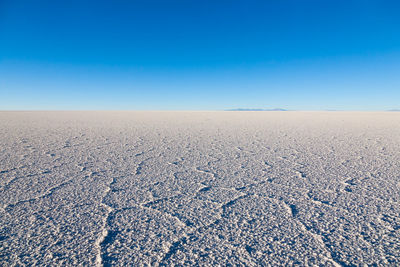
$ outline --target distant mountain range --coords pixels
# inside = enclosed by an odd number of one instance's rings
[[[288,111],[285,109],[279,108],[269,109],[253,108],[238,108],[234,109],[229,109],[225,111]]]

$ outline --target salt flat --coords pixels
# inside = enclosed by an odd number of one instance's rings
[[[400,265],[400,113],[389,112],[0,112],[0,265],[103,265],[130,266],[202,265],[325,265],[329,266],[373,264],[384,265]]]

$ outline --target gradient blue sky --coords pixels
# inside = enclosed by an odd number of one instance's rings
[[[284,1],[193,1],[189,0],[175,1],[40,1],[0,0],[0,110],[54,109],[172,110],[220,110],[234,108],[283,108],[297,110],[383,110],[400,108],[400,2],[380,0],[372,1]]]

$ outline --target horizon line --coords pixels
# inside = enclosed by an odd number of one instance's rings
[[[356,110],[348,109],[338,110],[320,109],[316,110],[298,109],[206,109],[202,110],[176,109],[123,109],[10,109],[6,110],[0,109],[0,112],[105,112],[110,111],[124,112],[122,111],[131,112],[135,111],[140,112],[400,112],[400,109],[378,110]]]

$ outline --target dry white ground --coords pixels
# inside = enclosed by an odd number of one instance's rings
[[[292,265],[400,265],[400,113],[342,112],[0,112],[0,265],[114,265],[121,266],[162,265]]]

